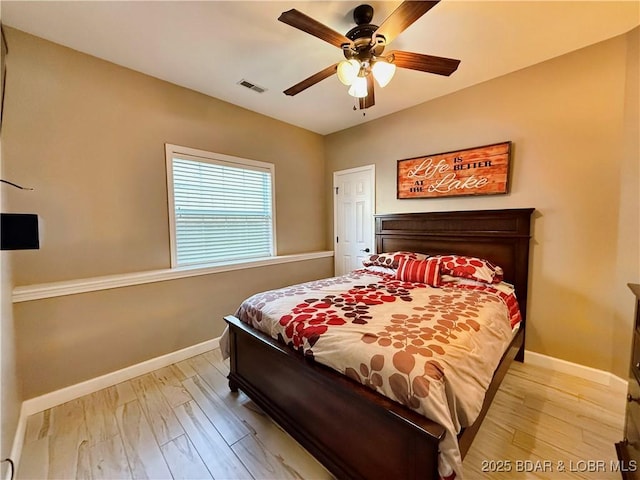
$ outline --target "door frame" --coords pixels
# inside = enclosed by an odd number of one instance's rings
[[[375,170],[375,164],[371,164],[365,166],[357,167],[333,172],[332,198],[333,208],[333,233],[334,267],[334,273],[336,270],[336,263],[338,260],[336,255],[337,247],[336,237],[338,217],[338,206],[336,200],[336,195],[337,181],[339,176],[361,172],[369,171],[369,177],[371,197],[371,228],[372,236],[370,250],[371,248],[371,253],[376,253],[375,230],[375,220],[374,216],[376,212],[376,193]]]

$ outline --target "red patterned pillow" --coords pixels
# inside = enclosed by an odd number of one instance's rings
[[[440,260],[436,257],[425,260],[402,259],[396,273],[396,279],[407,282],[418,283],[423,283],[433,287],[437,287],[441,285],[440,270]]]
[[[400,261],[404,259],[424,260],[428,257],[427,255],[418,253],[401,251],[391,252],[371,255],[362,261],[365,267],[372,266],[379,266],[391,268],[398,268]]]
[[[465,278],[491,284],[494,283],[500,283],[503,279],[503,271],[501,267],[495,265],[484,259],[473,257],[454,255],[448,255],[446,256],[440,256],[441,268],[442,274]]]

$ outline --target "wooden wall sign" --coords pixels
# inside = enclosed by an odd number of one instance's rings
[[[510,161],[511,141],[479,147],[407,159],[398,160],[397,169],[397,199],[426,198],[435,198],[452,196],[504,194],[508,192],[508,185]]]

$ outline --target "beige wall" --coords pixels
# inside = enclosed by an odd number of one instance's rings
[[[8,81],[3,132],[6,177],[36,189],[32,192],[8,192],[13,211],[38,213],[41,224],[41,250],[13,252],[13,282],[16,286],[167,268],[170,264],[164,142],[275,163],[278,254],[325,250],[326,228],[323,137],[313,133],[63,47],[9,28],[7,34],[10,52],[7,58]],[[233,312],[243,298],[258,291],[330,275],[334,269],[331,257],[297,264],[288,264],[22,303],[14,305],[19,373],[25,399],[51,391],[219,336],[223,328],[222,316]]]
[[[11,299],[12,295],[11,252],[3,251],[0,255],[0,386],[0,419],[1,423],[0,436],[0,459],[10,457],[15,432],[17,427],[22,398],[21,392],[19,387],[16,363],[16,344],[14,318]],[[4,212],[9,211],[5,193],[7,189],[3,185],[0,197],[0,211]],[[2,159],[2,142],[0,138],[0,178],[6,178],[4,174],[4,163]],[[0,476],[5,479],[8,468],[8,463],[4,462],[0,471]]]
[[[640,283],[638,272],[640,261],[640,189],[639,185],[640,171],[640,26],[627,35],[627,63],[622,151],[623,157],[620,168],[620,194],[619,199],[620,211],[618,216],[617,263],[615,267],[617,274],[615,283],[620,286],[627,283]],[[630,343],[629,334],[629,315],[633,313],[629,304],[633,302],[633,297],[629,290],[619,287],[616,291],[615,301],[623,305],[628,305],[626,309],[616,309],[614,318],[613,331],[614,329],[612,348],[615,353],[618,346]],[[613,356],[613,371],[624,372],[628,370],[628,358],[621,353]]]
[[[240,302],[251,294],[277,287],[330,276],[334,273],[332,257],[298,263],[284,264],[183,279],[15,304],[16,334],[19,355],[18,363],[23,381],[25,398],[30,398],[138,363],[148,359],[184,348],[221,335],[223,330],[223,316],[234,313]]]
[[[325,249],[325,225],[313,220],[324,215],[325,186],[319,181],[324,175],[323,140],[321,136],[226,103],[77,52],[12,29],[7,29],[9,46],[5,136],[6,174],[36,189],[30,194],[11,193],[14,207],[38,213],[43,224],[42,247],[39,252],[17,252],[16,257],[15,284],[22,285],[170,267],[164,142],[275,163],[278,252],[282,254]]]
[[[22,397],[19,387],[16,363],[16,349],[14,319],[12,305],[12,289],[11,256],[10,252],[2,251],[0,255],[0,459],[10,458],[12,454],[12,446],[19,419]],[[7,212],[9,207],[6,192],[9,187],[3,184],[0,190],[0,211]],[[0,178],[5,179],[5,163],[2,154],[2,135],[0,131]],[[9,467],[8,462],[2,462],[0,470],[0,477],[6,478]],[[3,87],[0,82],[0,99],[2,96]],[[1,52],[2,60],[4,65],[4,52]]]
[[[637,89],[634,97],[625,87],[627,72],[638,62],[627,51],[632,37],[625,35],[475,86],[384,118],[328,136],[326,140],[327,182],[334,171],[370,164],[376,164],[376,213],[535,207],[526,348],[530,350],[625,376],[628,366],[633,300],[625,284],[639,281],[638,229],[639,201],[637,131],[628,130],[627,137],[636,137],[636,145],[623,146],[625,128],[634,116],[637,128]],[[396,161],[400,159],[507,141],[513,141],[511,192],[507,195],[414,200],[396,200]],[[616,269],[622,264],[626,273],[618,276]],[[382,90],[376,101],[385,102]],[[629,109],[635,97],[635,114]]]

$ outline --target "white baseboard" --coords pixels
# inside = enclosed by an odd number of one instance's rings
[[[559,359],[534,352],[525,350],[525,363],[549,369],[555,371],[568,374],[614,388],[617,390],[626,391],[628,383],[626,379],[623,379],[609,372],[604,371]]]
[[[21,406],[20,415],[11,452],[11,456],[17,469],[19,463],[26,429],[26,424],[28,416],[48,409],[69,401],[148,373],[158,369],[189,358],[219,347],[220,338],[216,338],[164,355],[73,385],[24,401]],[[8,472],[7,480],[9,479],[10,472]]]
[[[31,415],[83,396],[131,379],[213,349],[219,347],[219,337],[158,357],[73,385],[24,401],[22,407],[26,415]]]

